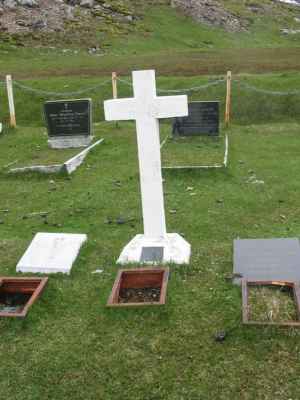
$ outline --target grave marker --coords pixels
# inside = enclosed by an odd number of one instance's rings
[[[234,241],[234,267],[233,271],[237,284],[241,278],[254,281],[300,281],[300,247],[298,238],[277,238],[275,239],[239,239]]]
[[[166,228],[161,167],[159,124],[159,118],[169,118],[188,115],[187,96],[179,96],[157,97],[156,92],[155,71],[150,70],[146,71],[136,71],[132,73],[134,94],[133,98],[104,101],[105,117],[107,121],[126,120],[135,120],[136,124],[140,173],[140,179],[143,215],[144,229],[144,234],[136,236],[124,249],[119,258],[118,262],[124,264],[134,262],[140,262],[143,248],[159,247],[164,249],[162,262],[173,262],[179,264],[189,263],[190,254],[190,246],[179,234],[167,234]]]
[[[73,264],[79,253],[80,249],[87,239],[87,236],[83,234],[46,233],[39,233],[35,235],[35,237],[17,265],[17,272],[30,273],[39,273],[43,274],[60,273],[70,274]]]
[[[176,118],[173,123],[173,136],[199,136],[203,135],[214,136],[219,136],[219,101],[197,101],[195,102],[190,102],[188,106],[189,114],[187,117],[180,118]]]
[[[44,104],[44,115],[47,126],[49,139],[48,142],[51,148],[63,148],[84,147],[89,145],[92,140],[92,99],[81,99],[79,100],[69,100],[49,101]]]

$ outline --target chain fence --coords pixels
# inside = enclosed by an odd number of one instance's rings
[[[276,90],[277,83],[275,79],[268,81],[261,77],[244,76],[232,79],[231,114],[231,122],[238,124],[250,124],[293,121],[300,123],[300,89],[289,89],[285,91]],[[43,125],[43,105],[45,101],[61,98],[67,99],[76,98],[83,95],[93,100],[93,116],[95,123],[104,120],[103,101],[112,98],[112,78],[105,79],[99,82],[99,78],[55,78],[55,85],[68,86],[75,88],[70,91],[53,91],[53,80],[25,81],[13,80],[14,94],[17,122],[21,125]],[[187,78],[160,78],[157,82],[157,94],[187,94],[190,101],[220,101],[221,120],[225,112],[226,92],[226,79],[222,77],[213,77],[209,79],[201,77]],[[6,85],[5,81],[0,81],[0,120],[7,120],[8,111]],[[118,97],[129,97],[133,95],[131,80],[118,77]],[[281,87],[285,87],[284,81],[279,81]],[[265,88],[272,85],[272,89]],[[297,80],[300,82],[300,75]],[[43,88],[40,87],[43,81]]]
[[[106,85],[112,81],[110,80],[106,80],[100,84],[94,85],[94,86],[83,89],[77,91],[69,92],[59,92],[47,91],[30,87],[30,86],[25,85],[18,81],[13,81],[13,86],[22,89],[26,91],[37,95],[46,96],[53,97],[51,96],[60,97],[70,97],[77,96],[95,91]]]

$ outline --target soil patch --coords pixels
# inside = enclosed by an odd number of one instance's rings
[[[21,312],[29,300],[31,296],[31,294],[18,293],[12,293],[0,292],[0,312],[18,313]]]
[[[160,298],[161,289],[159,288],[125,288],[120,290],[119,295],[119,303],[148,303],[159,302]]]

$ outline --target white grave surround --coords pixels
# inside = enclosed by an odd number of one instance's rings
[[[144,229],[144,234],[137,235],[123,250],[118,260],[119,264],[140,263],[142,250],[145,247],[163,247],[163,263],[188,264],[190,259],[191,245],[177,233],[167,234],[166,229],[161,163],[159,124],[159,119],[179,117],[188,115],[188,105],[187,96],[167,96],[157,97],[156,92],[155,70],[149,70],[145,71],[136,71],[132,73],[134,98],[109,100],[104,102],[105,117],[107,121],[128,120],[135,120],[136,124],[142,205]]]
[[[87,235],[83,234],[46,233],[37,233],[26,251],[18,263],[16,268],[17,272],[28,273],[35,273],[46,274],[59,273],[70,274],[73,265],[79,253],[82,246],[87,240]]]
[[[56,173],[65,172],[69,175],[76,171],[78,167],[82,164],[85,159],[90,151],[99,144],[101,144],[105,139],[100,139],[93,144],[62,164],[54,164],[46,166],[44,165],[35,165],[27,167],[23,167],[13,168],[8,171],[9,174],[14,174],[32,172],[38,172],[46,174],[52,174]]]

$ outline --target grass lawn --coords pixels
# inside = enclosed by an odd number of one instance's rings
[[[222,165],[224,161],[225,149],[226,146],[225,141],[225,136],[222,134],[216,137],[200,136],[185,136],[172,138],[171,127],[164,124],[161,129],[162,145],[161,155],[162,159],[162,166],[164,167],[209,166]]]
[[[83,150],[81,149],[62,149],[58,151],[53,149],[51,150],[47,144],[48,136],[47,132],[45,128],[27,127],[18,127],[17,129],[6,132],[1,139],[3,147],[5,147],[6,152],[0,154],[0,168],[2,168],[9,164],[13,163],[13,168],[20,167],[24,167],[36,165],[44,165],[46,166],[56,164],[62,164]],[[95,136],[98,138],[97,131],[99,130],[96,128]],[[11,160],[6,164],[5,164],[7,160]]]
[[[206,400],[298,399],[300,395],[298,380],[300,369],[299,331],[295,329],[270,327],[245,327],[241,325],[241,291],[227,279],[232,272],[232,240],[238,238],[300,237],[299,193],[300,189],[299,124],[291,123],[240,126],[235,124],[230,130],[230,162],[227,170],[209,171],[164,171],[164,186],[168,231],[181,233],[192,245],[192,263],[186,267],[172,266],[166,307],[131,310],[106,309],[105,305],[118,270],[115,261],[124,245],[142,229],[135,133],[133,124],[123,123],[119,125],[103,123],[97,126],[97,133],[106,140],[90,154],[81,168],[72,177],[31,174],[10,177],[0,172],[0,255],[2,275],[15,275],[15,265],[37,231],[87,233],[89,238],[73,268],[71,276],[52,275],[43,296],[34,306],[25,320],[0,320],[0,377],[2,398],[8,400],[68,399],[141,400]],[[7,135],[1,137],[1,165],[16,159],[26,143],[8,151],[4,145],[8,139]],[[223,344],[214,341],[214,333],[224,329],[230,332]],[[47,218],[25,216],[39,211],[48,212]],[[129,222],[121,225],[115,222],[121,216]],[[103,274],[92,274],[95,269],[103,269]],[[23,135],[31,135],[28,127]]]

